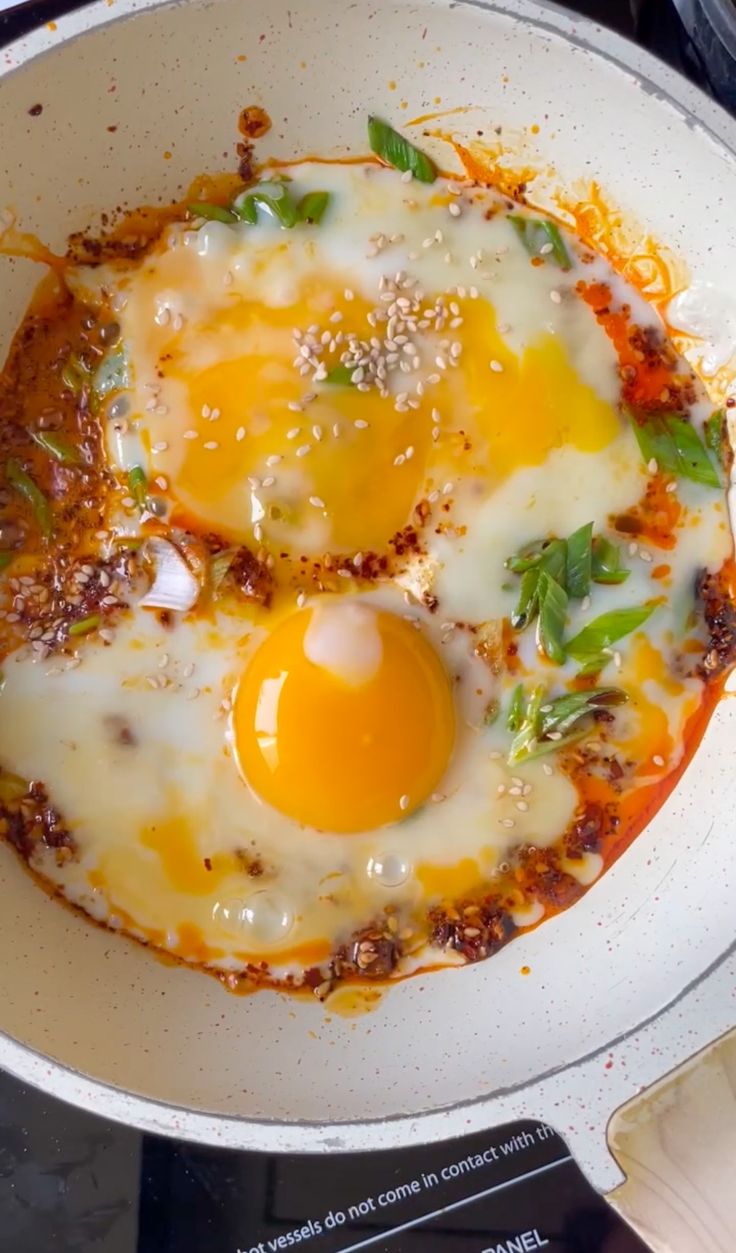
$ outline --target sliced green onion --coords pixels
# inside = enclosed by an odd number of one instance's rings
[[[307,223],[316,224],[320,223],[327,209],[330,199],[330,193],[323,191],[314,191],[306,194],[302,197],[297,206],[298,221]]]
[[[116,391],[122,390],[130,386],[130,377],[127,359],[122,347],[118,347],[103,358],[92,379],[93,392],[99,401]]]
[[[252,188],[240,193],[233,203],[233,213],[239,219],[255,225],[258,219],[258,207],[264,208],[286,229],[292,229],[299,220],[298,209],[286,184],[274,181],[265,181]]]
[[[353,372],[358,367],[341,364],[330,369],[324,378],[323,382],[334,385],[351,385]]]
[[[101,618],[99,614],[94,614],[73,623],[69,626],[68,632],[70,636],[82,636],[92,632],[98,628],[101,622]]]
[[[555,223],[544,219],[529,218],[513,214],[508,219],[527,252],[534,257],[542,257],[551,256],[562,271],[568,271],[572,264],[570,256],[560,231]],[[551,245],[551,249],[546,246]]]
[[[570,599],[583,600],[590,592],[592,572],[592,546],[593,522],[581,527],[568,537],[567,544],[567,578],[566,589]]]
[[[515,609],[511,613],[511,624],[514,629],[522,630],[532,621],[536,614],[538,605],[539,568],[533,567],[525,572],[521,577],[519,595]]]
[[[620,549],[605,537],[600,536],[593,539],[592,546],[592,562],[591,575],[594,582],[601,584],[621,584],[629,577],[630,570],[620,566],[621,556]]]
[[[691,424],[681,417],[671,414],[642,416],[629,411],[629,415],[644,460],[647,464],[653,459],[660,470],[715,488],[721,487],[720,479],[697,432]]]
[[[67,359],[61,371],[61,380],[65,387],[72,392],[75,396],[79,395],[90,375],[90,371],[81,358],[74,354]]]
[[[579,692],[571,693],[555,699],[542,707],[539,727],[541,736],[546,736],[551,732],[568,733],[579,719],[589,713],[625,703],[629,697],[621,688],[607,688],[594,688]]]
[[[567,615],[568,597],[566,591],[546,570],[542,570],[539,575],[538,593],[539,611],[537,634],[538,645],[549,659],[561,665],[565,660],[565,650],[563,646],[563,638]]]
[[[148,490],[147,477],[144,469],[139,465],[135,465],[128,473],[127,479],[130,492],[135,502],[140,508],[144,507],[146,503]]]
[[[525,709],[522,720],[511,744],[508,757],[508,764],[513,765],[527,757],[536,748],[538,739],[540,710],[545,688],[540,685],[534,688]]]
[[[540,567],[562,586],[566,587],[567,551],[567,544],[565,540],[553,539],[548,543],[543,552]]]
[[[543,540],[537,540],[525,546],[517,553],[507,558],[504,564],[506,568],[515,573],[521,574],[536,566],[540,563],[544,549],[549,541]]]
[[[410,172],[419,181],[425,183],[433,183],[437,176],[436,167],[430,158],[416,148],[403,136],[386,123],[372,115],[368,121],[368,134],[371,150],[388,165],[403,172]]]
[[[0,550],[0,571],[5,570],[11,563],[17,554],[14,551]]]
[[[718,409],[706,421],[704,425],[704,438],[706,446],[713,455],[720,466],[724,467],[724,443],[725,409]]]
[[[238,220],[235,213],[223,206],[208,202],[193,202],[187,206],[190,213],[195,216],[206,220],[224,222],[222,223],[230,224]]]
[[[654,611],[656,605],[651,604],[632,608],[611,611],[596,618],[579,632],[566,646],[567,653],[577,661],[589,665],[615,643],[644,624]]]
[[[6,464],[5,470],[7,481],[25,499],[32,509],[43,535],[48,539],[53,532],[53,523],[51,507],[46,496],[33,480],[23,469],[19,462],[15,459],[10,459]]]
[[[523,719],[524,701],[524,693],[522,684],[518,682],[513,691],[507,715],[507,727],[510,731],[515,732],[519,730]]]
[[[217,592],[228,573],[237,552],[237,547],[231,547],[223,550],[212,557],[209,569],[211,586],[214,592]]]
[[[39,446],[57,461],[62,464],[72,465],[81,463],[79,451],[62,435],[53,432],[40,431],[32,433],[32,437]]]

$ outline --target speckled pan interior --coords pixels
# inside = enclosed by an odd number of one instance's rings
[[[47,900],[7,849],[0,847],[0,1063],[63,1096],[149,1127],[223,1144],[288,1149],[376,1147],[453,1134],[528,1112],[589,1137],[577,1152],[604,1183],[603,1123],[617,1103],[733,1023],[734,849],[736,829],[736,706],[724,701],[691,768],[665,808],[620,862],[576,907],[477,967],[418,978],[393,989],[370,1016],[327,1018],[321,1006],[268,993],[237,999],[201,975],[165,965],[134,944],[106,933]],[[398,121],[437,108],[475,107],[451,120],[456,131],[540,125],[535,141],[540,165],[552,163],[562,186],[591,176],[686,261],[693,278],[736,291],[733,207],[736,200],[734,125],[692,89],[616,38],[541,5],[385,0],[223,0],[168,4],[107,0],[37,33],[0,54],[0,202],[17,210],[20,224],[55,246],[104,207],[174,197],[195,173],[231,164],[239,108],[262,103],[275,121],[263,151],[276,156],[365,150],[364,117],[372,110]],[[0,349],[3,353],[37,275],[32,264],[1,259]]]

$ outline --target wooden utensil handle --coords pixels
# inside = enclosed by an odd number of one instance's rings
[[[608,1145],[626,1177],[626,1181],[607,1198],[655,1253],[733,1253],[736,1249],[736,1029],[707,1048],[615,1112],[608,1126]]]

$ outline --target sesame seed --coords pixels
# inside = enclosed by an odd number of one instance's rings
[[[287,439],[292,440],[296,438],[301,432],[301,427],[295,427],[290,429],[287,433]]]
[[[194,440],[199,438],[198,432],[195,430],[188,430],[183,433],[183,438],[187,440]]]
[[[406,170],[401,175],[401,182],[406,184],[411,182],[413,178],[412,170]]]
[[[312,425],[312,432],[314,439],[318,442],[322,440],[323,436],[322,428],[318,424]]]
[[[544,773],[548,776],[552,776],[553,772],[553,768],[548,764],[550,763],[542,763],[542,768]]]
[[[306,593],[302,590],[300,590],[297,595],[296,600],[297,606],[302,609],[306,603],[307,598]]]
[[[281,455],[277,454],[269,455],[265,460],[265,464],[270,467],[276,466],[282,459]]]
[[[310,452],[311,448],[311,444],[304,444],[296,449],[296,456],[300,458],[306,456]]]
[[[168,443],[165,441],[160,441],[152,445],[152,451],[157,452],[165,452],[168,448]]]
[[[584,612],[590,608],[591,600],[590,596],[586,595],[581,602],[581,610]]]
[[[209,419],[211,412],[210,406],[206,404],[202,406],[201,412],[202,418]]]
[[[489,364],[492,371],[496,373],[500,373],[503,372],[503,367],[502,363],[495,359],[492,359]]]
[[[161,491],[166,491],[168,487],[168,480],[163,476],[159,476],[154,479],[155,484]],[[102,582],[102,578],[100,576],[100,582]]]
[[[502,783],[498,785],[497,790],[497,795],[500,796],[504,795],[506,791],[506,785]]]
[[[461,208],[457,203],[453,202],[448,205],[448,208],[450,215],[457,218],[461,215]]]
[[[269,488],[276,484],[276,478],[272,475],[264,478],[262,482],[262,488]]]
[[[657,754],[653,756],[652,760],[654,765],[658,767],[662,767],[665,765],[665,761],[662,756]]]
[[[189,690],[186,694],[185,698],[188,702],[196,699],[200,696],[200,689],[195,687]]]
[[[505,818],[500,820],[500,824],[506,828],[512,828],[516,825],[514,819],[510,818]]]
[[[651,563],[653,559],[651,553],[647,550],[643,548],[640,548],[638,553],[639,557],[643,562],[647,563]]]
[[[549,255],[553,251],[554,245],[550,242],[546,242],[548,243],[543,244],[539,250],[541,255]]]
[[[263,537],[263,529],[261,523],[256,523],[253,528],[253,534],[256,541],[260,543]]]
[[[394,458],[393,465],[396,467],[403,465],[406,459],[404,454],[399,454]]]
[[[647,468],[649,473],[653,475],[657,473],[658,468],[658,464],[656,458],[652,457],[647,464]]]
[[[628,554],[635,557],[638,551],[638,546],[636,542],[633,541],[628,544]]]
[[[410,797],[406,794],[405,794],[400,797],[399,804],[401,811],[408,809]]]
[[[203,444],[203,448],[207,450],[216,450],[219,446],[218,441],[207,441]]]
[[[344,299],[349,302],[354,301],[354,293],[351,289],[347,288],[344,291]]]
[[[516,809],[521,812],[527,812],[529,808],[528,802],[524,800],[520,800],[515,803]]]
[[[249,476],[247,481],[252,490],[257,490],[261,485],[261,480],[257,477],[253,476]]]
[[[556,304],[560,304],[562,300],[562,297],[559,291],[553,289],[550,293],[550,300]]]
[[[622,664],[622,655],[618,650],[614,650],[612,655],[614,663],[617,669],[621,670]]]
[[[245,427],[241,426],[237,429],[235,438],[237,442],[241,442],[245,438],[246,432]]]
[[[354,421],[354,427],[359,430],[368,429],[369,424],[366,420],[362,419],[358,419]]]
[[[319,496],[314,495],[309,497],[309,502],[313,507],[321,509],[325,508],[325,503]]]
[[[334,438],[339,438],[341,433],[341,428],[339,422],[334,422],[332,429],[332,433]]]
[[[182,674],[185,679],[189,678],[193,675],[195,668],[195,664],[191,662],[184,667]]]
[[[451,481],[447,481],[449,482],[445,483],[442,489],[442,495],[448,495],[452,491],[454,487],[454,483]]]
[[[666,492],[675,492],[677,489],[677,481],[671,481],[665,488]]]

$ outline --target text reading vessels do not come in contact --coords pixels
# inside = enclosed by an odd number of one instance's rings
[[[466,1195],[392,1226],[389,1210],[465,1176],[469,1184],[474,1173],[525,1151],[556,1135],[552,1128],[539,1124],[531,1131],[524,1130],[503,1141],[449,1163],[436,1170],[421,1171],[418,1176],[371,1193],[354,1202],[308,1219],[296,1229],[236,1249],[236,1253],[285,1253],[327,1234],[332,1235],[346,1224],[363,1220],[372,1215],[386,1214],[387,1224],[366,1238],[351,1239],[346,1230],[347,1242],[340,1246],[331,1245],[335,1253],[355,1253],[401,1232],[419,1228],[442,1215],[462,1208],[549,1171],[572,1159],[569,1154],[563,1154],[552,1161],[477,1190],[473,1189]],[[545,1247],[550,1243],[535,1227],[480,1249],[478,1253],[532,1253]]]

